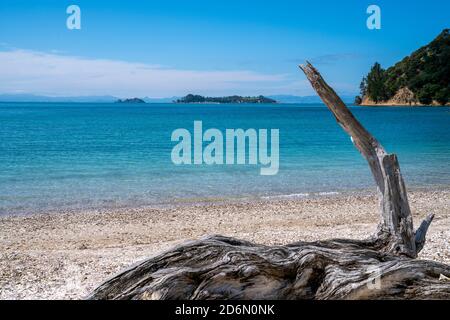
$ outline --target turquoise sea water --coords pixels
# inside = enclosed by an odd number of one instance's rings
[[[52,210],[146,205],[234,198],[284,196],[373,188],[373,183],[366,163],[324,105],[194,105],[153,104],[139,105],[110,104],[34,103],[0,103],[0,214],[23,213]],[[450,187],[450,108],[400,108],[378,107],[374,108],[352,107],[354,114],[381,142],[387,150],[398,154],[402,171],[408,187]],[[259,166],[227,165],[175,166],[170,156],[174,144],[170,139],[173,129],[186,128],[192,131],[194,119],[203,121],[204,130],[214,127],[223,130],[227,128],[280,129],[280,170],[275,176],[260,176]]]

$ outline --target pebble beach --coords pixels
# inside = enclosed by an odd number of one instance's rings
[[[44,213],[27,215],[12,215],[0,217],[0,299],[83,299],[94,288],[109,277],[133,264],[183,242],[211,234],[218,234],[235,237],[263,244],[280,245],[302,240],[307,241],[334,238],[345,238],[364,239],[375,231],[378,221],[378,204],[375,192],[334,194],[303,198],[279,198],[186,204],[176,204],[164,207],[146,207],[97,210],[77,212]],[[427,235],[427,242],[419,257],[450,264],[450,189],[435,190],[417,190],[409,192],[409,200],[416,228],[427,214],[432,213],[436,215]]]

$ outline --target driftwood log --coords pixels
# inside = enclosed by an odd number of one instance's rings
[[[379,192],[381,217],[376,234],[366,240],[356,240],[336,239],[313,242],[298,242],[283,246],[267,246],[222,236],[212,236],[182,244],[166,252],[140,263],[104,282],[90,294],[89,299],[450,299],[450,266],[435,262],[415,259],[424,245],[427,230],[434,217],[430,214],[415,232],[405,187],[396,155],[387,153],[382,146],[355,118],[347,107],[311,64],[300,66],[315,90],[334,115],[337,121],[350,136],[354,144],[368,162]]]

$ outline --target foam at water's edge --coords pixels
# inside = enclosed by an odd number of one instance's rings
[[[262,199],[268,199],[285,198],[303,198],[308,197],[311,195],[308,193],[294,193],[294,194],[276,195],[268,196],[264,196],[260,198]]]
[[[333,192],[319,192],[318,195],[336,195],[341,193],[337,192],[331,191]]]
[[[298,198],[305,198],[315,196],[323,196],[338,195],[342,193],[335,191],[331,191],[329,192],[320,192],[304,193],[300,193],[286,194],[278,195],[264,196],[260,198],[263,199],[275,199],[279,198],[283,199]]]

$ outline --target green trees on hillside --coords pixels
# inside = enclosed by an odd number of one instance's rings
[[[364,77],[360,87],[362,97],[368,97],[375,102],[379,102],[388,100],[394,96],[401,88],[409,88],[414,94],[416,99],[422,104],[430,104],[434,101],[440,104],[447,104],[450,100],[450,36],[449,29],[444,29],[441,34],[429,44],[417,50],[410,55],[386,70],[383,69],[379,63],[375,63],[366,77]]]
[[[439,104],[444,105],[450,102],[450,87],[446,87],[439,90],[434,94],[434,98]]]
[[[385,86],[385,71],[377,61],[373,66],[368,74],[366,79],[366,83],[367,87],[365,89],[366,93],[369,97],[369,98],[375,102],[385,101],[387,98],[387,94]]]

